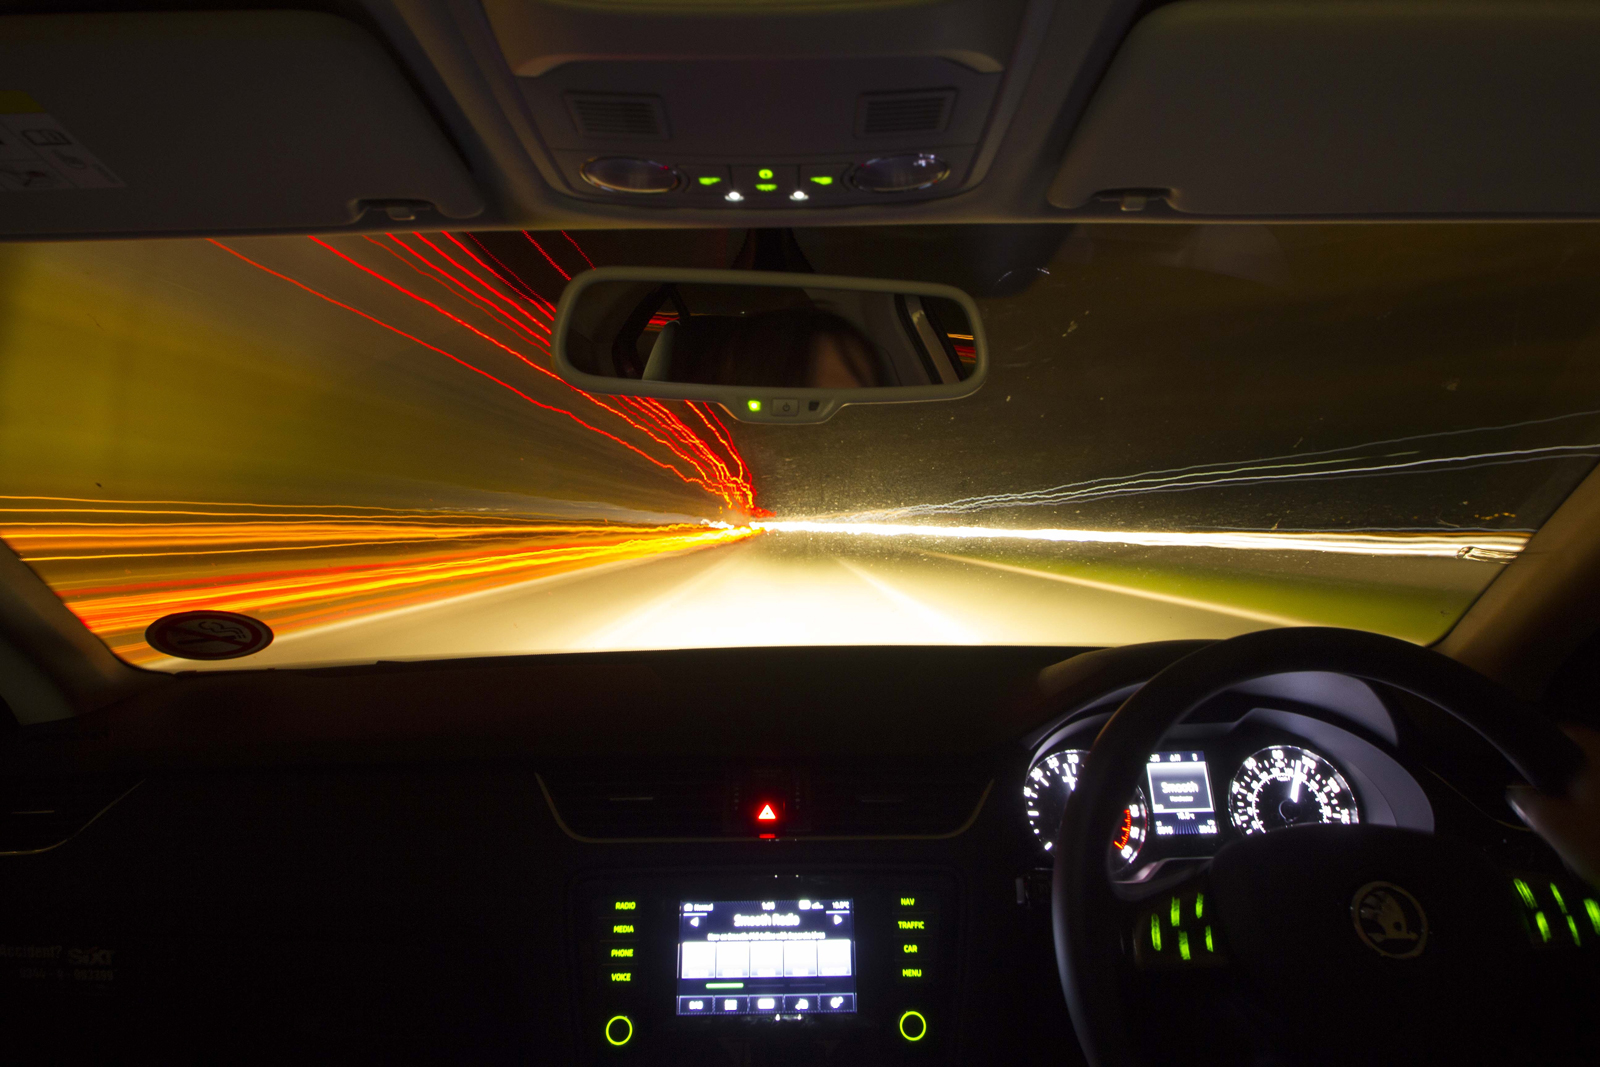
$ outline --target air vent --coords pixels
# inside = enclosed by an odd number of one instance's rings
[[[568,93],[565,99],[576,129],[583,137],[596,140],[635,139],[668,140],[669,133],[663,104],[659,97],[595,93]]]
[[[787,837],[929,837],[955,834],[973,817],[988,787],[988,779],[958,771],[904,768],[823,771],[780,768],[728,772],[721,775],[644,773],[623,773],[594,777],[556,773],[541,777],[552,806],[571,833],[589,839],[748,839],[753,831],[748,818],[758,797],[782,797],[786,808],[781,834]]]
[[[859,98],[856,120],[856,137],[870,138],[911,134],[926,134],[942,132],[947,126],[957,93],[953,88],[910,92],[864,94]]]

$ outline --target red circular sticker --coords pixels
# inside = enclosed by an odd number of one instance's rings
[[[153,622],[145,632],[145,639],[152,648],[169,656],[197,660],[220,660],[246,656],[265,649],[273,640],[272,630],[263,623],[244,615],[225,611],[199,610],[166,615]]]

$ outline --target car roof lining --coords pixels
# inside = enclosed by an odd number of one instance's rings
[[[395,168],[394,144],[429,145],[405,166],[420,167],[444,210],[414,219],[274,217],[233,168],[204,200],[204,217],[87,220],[64,232],[0,215],[2,238],[378,231],[453,226],[482,195],[474,229],[805,226],[1076,221],[1231,221],[1600,217],[1600,101],[1579,89],[1600,48],[1600,8],[1591,3],[1409,0],[1187,0],[1156,6],[1133,0],[1093,0],[1070,7],[1052,0],[942,0],[929,4],[764,5],[760,11],[683,11],[537,3],[482,6],[445,0],[316,0],[306,5],[351,16],[342,33],[363,35],[399,69],[386,105],[370,125],[389,134],[388,143],[341,159],[327,130],[305,142],[330,161],[328,198],[346,204],[368,196],[348,188],[365,162]],[[512,63],[535,71],[573,56],[633,55],[642,45],[615,40],[617,19],[693,20],[707,63],[747,52],[750,26],[781,21],[803,55],[860,27],[883,52],[962,53],[925,24],[984,25],[985,13],[1016,35],[1011,52],[988,38],[967,50],[1008,68],[967,186],[944,199],[831,208],[657,207],[574,196],[556,172],[519,87]],[[261,121],[293,149],[292,122],[265,106],[285,90],[262,82],[235,88],[242,121],[206,150],[259,159]],[[157,5],[135,0],[115,15],[61,16],[89,33],[103,18],[219,28],[250,20],[336,21],[312,12],[191,11],[163,16],[127,9]],[[505,12],[517,6],[563,31],[538,58],[506,44]],[[1451,64],[1452,49],[1491,47],[1495,63]],[[692,36],[660,34],[662,51],[680,57]],[[1094,195],[1126,189],[1173,192],[1174,199]],[[86,80],[87,101],[126,79]],[[1273,84],[1272,93],[1241,94],[1240,85]],[[9,3],[0,11],[39,10],[36,4]],[[134,165],[109,158],[114,171]]]

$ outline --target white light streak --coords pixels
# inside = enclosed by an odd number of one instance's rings
[[[831,534],[892,538],[923,538],[969,540],[1010,540],[1059,543],[1331,553],[1372,556],[1459,558],[1469,549],[1485,549],[1514,558],[1526,544],[1527,533],[1313,533],[1262,531],[1112,531],[1052,528],[1014,529],[997,527],[810,520],[769,520],[751,522],[751,527],[765,532]]]
[[[853,518],[870,521],[910,518],[925,515],[963,514],[999,508],[1057,506],[1143,495],[1262,484],[1341,480],[1457,472],[1487,467],[1576,459],[1593,459],[1600,455],[1600,442],[1497,449],[1429,457],[1420,449],[1391,447],[1474,434],[1490,434],[1596,415],[1600,412],[1587,411],[1508,425],[1481,427],[1378,441],[1335,449],[1262,457],[1234,462],[1200,464],[1084,480],[1043,489],[976,496],[941,503],[921,504],[861,513]]]

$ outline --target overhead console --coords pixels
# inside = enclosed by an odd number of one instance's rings
[[[1015,96],[1026,73],[1025,0],[955,0],[935,4],[759,5],[760,9],[671,11],[486,0],[485,10],[540,143],[529,147],[563,191],[585,199],[647,206],[790,210],[922,200],[952,195],[979,182],[1006,123],[1002,96]]]

